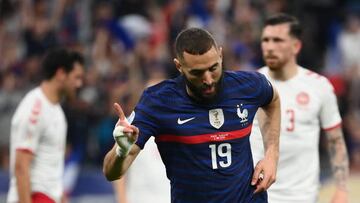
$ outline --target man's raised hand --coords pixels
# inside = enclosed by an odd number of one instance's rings
[[[132,146],[137,140],[139,132],[138,128],[134,126],[129,124],[121,107],[118,103],[114,103],[114,108],[119,118],[118,121],[115,126],[113,133],[114,140],[115,140],[117,144],[116,153],[119,157],[123,157],[127,156]]]

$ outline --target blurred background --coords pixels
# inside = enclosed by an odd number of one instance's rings
[[[145,87],[167,78],[175,77],[177,72],[173,62],[173,43],[177,33],[186,27],[202,27],[208,29],[224,49],[224,67],[229,70],[255,70],[263,65],[260,47],[260,35],[264,19],[273,13],[285,12],[298,16],[304,28],[303,48],[299,58],[301,65],[326,76],[334,85],[343,119],[343,126],[351,164],[350,202],[360,202],[360,195],[354,191],[360,191],[360,96],[359,92],[360,84],[360,0],[354,0],[180,0],[0,0],[0,202],[5,202],[8,185],[9,145],[10,123],[12,115],[17,105],[27,91],[40,83],[38,72],[41,60],[45,52],[52,47],[63,46],[80,52],[85,56],[86,62],[85,86],[78,92],[78,96],[62,103],[68,119],[68,130],[65,183],[70,202],[115,202],[112,185],[106,181],[101,172],[102,162],[105,154],[113,145],[112,131],[117,118],[112,108],[113,102],[120,102],[124,108],[125,114],[129,115]],[[321,143],[322,171],[323,186],[320,202],[329,202],[331,187],[328,186],[330,170],[325,150]]]

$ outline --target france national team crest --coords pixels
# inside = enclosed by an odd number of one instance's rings
[[[237,105],[237,114],[240,119],[240,123],[243,123],[248,121],[248,110],[242,107],[244,105],[242,104],[239,105],[241,106]]]
[[[209,110],[209,120],[211,125],[217,129],[219,129],[224,123],[224,117],[223,110],[219,108],[217,109],[213,109]]]

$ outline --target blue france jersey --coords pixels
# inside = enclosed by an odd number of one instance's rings
[[[132,124],[138,127],[140,131],[139,137],[136,143],[142,149],[150,136],[154,136],[171,184],[171,198],[173,203],[246,203],[253,202],[259,203],[267,202],[267,196],[266,192],[253,195],[254,187],[250,185],[253,172],[253,163],[249,140],[253,119],[258,108],[271,102],[273,95],[272,86],[262,74],[255,72],[231,72],[225,71],[221,85],[221,89],[217,96],[217,100],[206,104],[196,102],[190,98],[186,92],[186,86],[183,76],[168,80],[145,90],[135,110],[135,116]]]

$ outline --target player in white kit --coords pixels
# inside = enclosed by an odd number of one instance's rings
[[[269,203],[316,203],[319,185],[319,142],[320,128],[324,129],[328,147],[330,159],[336,184],[336,190],[332,200],[333,203],[347,203],[347,188],[346,184],[348,176],[348,158],[341,128],[341,120],[335,95],[332,86],[326,78],[302,67],[297,64],[296,57],[301,48],[301,28],[296,18],[285,14],[278,14],[267,19],[262,34],[261,44],[264,60],[267,66],[259,69],[277,89],[281,100],[281,124],[279,160],[277,172],[277,180],[268,190]],[[257,112],[258,123],[254,125],[252,133],[250,137],[254,163],[261,159],[264,153],[261,133],[257,125],[264,125],[261,121],[262,112]]]
[[[44,59],[41,70],[43,74],[44,78],[39,86],[28,92],[18,106],[12,119],[11,128],[10,151],[10,173],[11,179],[7,202],[12,203],[58,203],[61,199],[63,191],[62,178],[63,178],[64,158],[66,140],[67,124],[60,102],[64,96],[74,95],[76,89],[82,85],[82,79],[84,71],[83,65],[84,63],[82,56],[75,52],[71,52],[64,49],[56,49],[49,52]]]
[[[167,203],[171,202],[170,199],[170,186],[169,181],[166,177],[166,172],[156,145],[154,138],[150,138],[143,150],[147,153],[141,153],[137,158],[129,169],[129,171],[127,175],[121,179],[114,182],[116,193],[118,199],[118,203],[133,203],[146,202]]]

